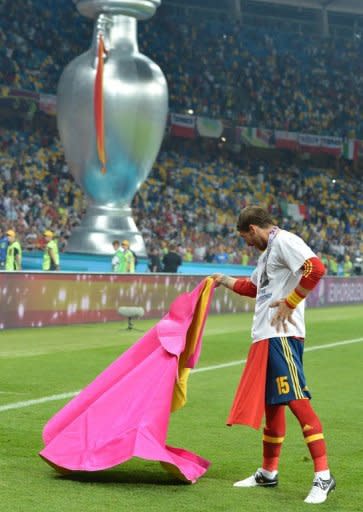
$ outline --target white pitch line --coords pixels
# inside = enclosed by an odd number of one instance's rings
[[[314,347],[308,347],[304,349],[304,352],[319,350],[327,348],[333,348],[339,346],[357,343],[362,342],[363,338],[356,338],[358,339],[345,340],[338,342],[322,345],[312,346]],[[193,373],[202,372],[223,368],[234,366],[245,363],[247,359],[242,359],[244,360],[234,361],[218,365],[211,366],[199,368],[192,370]],[[1,412],[1,406],[0,409]]]
[[[0,391],[0,394],[6,395],[4,394],[13,395],[23,395],[27,393],[25,392],[21,392],[5,391]]]
[[[0,406],[0,412],[13,409],[19,409],[47,402],[60,400],[73,397],[80,392],[76,391],[74,392],[69,392],[56,395],[53,395],[36,399],[18,402],[6,404],[7,405]]]
[[[0,406],[0,412],[15,409],[19,409],[53,401],[64,400],[62,399],[71,398],[78,394],[81,391],[76,391],[43,397],[42,398],[25,401],[11,403]],[[337,342],[305,348],[304,352],[314,351],[329,348],[333,348],[345,345],[358,343],[363,341],[363,338],[355,338],[357,339],[344,340]],[[243,359],[243,360],[234,361],[222,364],[199,368],[191,371],[193,373],[197,373],[215,370],[244,364],[247,360]]]

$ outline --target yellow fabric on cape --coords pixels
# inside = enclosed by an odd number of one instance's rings
[[[175,384],[174,389],[171,411],[173,412],[179,409],[185,405],[187,397],[187,385],[189,376],[191,369],[185,367],[189,359],[195,352],[200,335],[202,329],[205,321],[207,306],[209,302],[211,294],[213,290],[214,282],[213,278],[206,278],[204,286],[199,298],[197,306],[194,313],[193,319],[188,330],[186,342],[184,350],[180,356],[178,371],[178,379]]]

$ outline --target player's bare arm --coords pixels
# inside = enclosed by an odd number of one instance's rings
[[[238,279],[222,274],[216,273],[211,276],[214,280],[216,288],[217,287],[221,285],[231,290],[233,290],[235,284],[237,280]]]
[[[222,285],[236,293],[240,295],[247,296],[252,298],[256,298],[257,289],[256,287],[249,278],[235,278],[221,274],[214,274],[211,276],[215,281],[216,286]]]

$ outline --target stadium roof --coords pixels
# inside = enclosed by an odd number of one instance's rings
[[[363,0],[248,0],[248,3],[265,4],[272,4],[282,6],[288,6],[296,8],[303,8],[319,10],[325,7],[329,12],[344,13],[363,15]],[[219,0],[162,0],[162,3],[167,4],[185,5],[183,6],[211,8],[218,10],[224,10],[227,3],[232,4],[235,0],[230,0],[223,2]],[[247,0],[240,0],[243,13],[243,5]]]
[[[285,5],[296,7],[302,7],[314,9],[320,9],[324,7],[329,11],[335,12],[348,13],[359,14],[363,14],[363,0],[252,0],[257,3],[260,2],[267,4],[270,3],[272,4]]]

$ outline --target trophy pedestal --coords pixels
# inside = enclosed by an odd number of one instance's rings
[[[79,226],[73,229],[66,248],[66,253],[78,253],[98,255],[111,255],[114,251],[112,245],[112,241],[127,239],[130,243],[130,248],[136,253],[138,257],[147,257],[147,253],[142,235],[137,228],[132,216],[131,208],[127,207],[109,207],[92,205],[88,209],[86,214]]]

